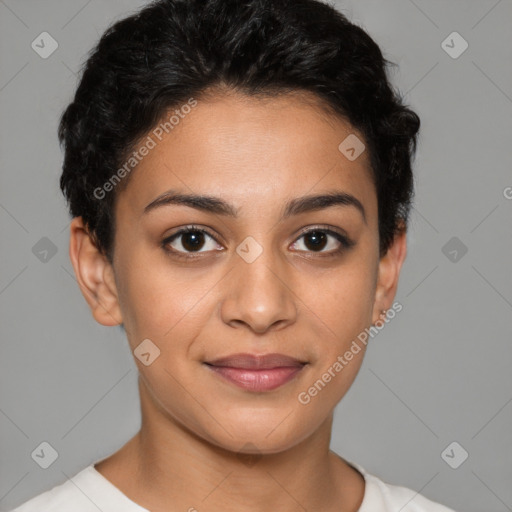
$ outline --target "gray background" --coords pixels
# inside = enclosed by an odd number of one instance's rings
[[[372,341],[358,379],[337,409],[331,448],[389,482],[404,485],[460,511],[500,512],[512,509],[512,344],[512,272],[512,200],[507,188],[512,186],[512,1],[504,0],[461,1],[457,0],[354,0],[335,3],[350,19],[366,28],[398,68],[392,72],[393,81],[422,119],[422,132],[415,166],[417,193],[409,231],[408,256],[401,275],[397,298],[404,308]],[[68,256],[68,215],[58,187],[62,158],[56,135],[58,117],[72,96],[81,62],[108,24],[145,4],[134,0],[81,1],[0,0],[0,134],[1,154],[0,218],[2,246],[0,272],[1,342],[0,375],[0,510],[7,510],[75,474],[86,465],[117,450],[138,430],[140,421],[135,363],[120,329],[96,325],[77,286]],[[30,456],[43,440],[53,445],[60,457],[47,469],[40,468]],[[30,45],[43,30],[49,32],[60,46],[48,59],[42,59]],[[440,44],[455,30],[470,44],[467,50],[454,60]],[[470,456],[455,470],[440,455],[452,441],[457,441]],[[44,236],[51,240],[58,252],[43,257],[35,246]],[[450,453],[452,462],[461,457],[461,447]],[[448,42],[457,51],[460,41]]]

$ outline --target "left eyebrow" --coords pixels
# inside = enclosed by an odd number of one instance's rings
[[[316,211],[334,206],[352,206],[359,210],[366,225],[367,224],[366,213],[362,203],[353,195],[343,192],[334,191],[318,195],[313,195],[296,198],[286,203],[284,212],[281,218],[281,220],[285,219],[291,216],[306,212]]]
[[[206,195],[183,194],[172,190],[170,190],[160,195],[146,206],[143,213],[145,214],[159,207],[172,204],[184,205],[193,208],[210,213],[237,218],[239,210],[232,205],[220,198]],[[283,220],[293,215],[324,209],[335,206],[352,206],[359,210],[365,223],[367,222],[365,209],[359,200],[354,196],[345,192],[333,191],[327,193],[306,196],[292,199],[286,203],[280,220]]]

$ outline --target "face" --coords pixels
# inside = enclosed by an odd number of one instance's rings
[[[124,323],[132,351],[146,353],[146,364],[134,357],[147,393],[147,410],[154,410],[217,445],[236,452],[250,442],[262,453],[274,453],[290,448],[317,431],[352,384],[362,362],[364,343],[349,361],[345,356],[361,332],[377,319],[379,310],[390,307],[405,251],[403,241],[379,261],[377,201],[366,150],[356,159],[348,159],[337,147],[350,133],[365,139],[344,120],[327,117],[319,107],[291,96],[262,100],[233,94],[199,102],[161,141],[152,136],[157,143],[138,164],[117,201],[113,267],[105,263],[104,275],[111,274],[94,293],[103,301],[103,314],[93,308],[97,320],[108,325]],[[74,255],[75,270],[80,268],[80,255]],[[312,196],[330,196],[330,200],[312,200]],[[177,199],[179,194],[204,198]],[[257,357],[279,353],[265,360]]]

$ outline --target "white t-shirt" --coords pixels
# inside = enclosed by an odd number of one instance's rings
[[[57,486],[30,499],[10,512],[99,512],[150,512],[132,501],[100,473],[91,464],[69,480]],[[358,464],[346,461],[361,472],[365,480],[365,492],[359,512],[456,512],[451,509],[430,500],[410,489],[386,483],[377,477],[368,473]]]

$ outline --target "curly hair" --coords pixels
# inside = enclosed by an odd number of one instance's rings
[[[398,91],[391,85],[387,75],[387,67],[394,64],[383,57],[381,50],[370,36],[333,7],[318,0],[155,0],[137,12],[109,26],[89,55],[80,72],[80,80],[73,100],[62,114],[58,129],[59,140],[65,151],[60,185],[72,217],[81,216],[98,249],[112,262],[115,221],[115,201],[129,179],[124,178],[120,185],[100,199],[94,192],[112,177],[141,139],[173,108],[186,103],[192,97],[205,97],[217,88],[227,88],[253,96],[275,96],[292,92],[312,92],[325,110],[346,120],[363,135],[369,152],[372,176],[377,192],[380,255],[385,254],[397,233],[406,229],[414,191],[411,161],[415,153],[420,121],[418,116],[404,104]]]

